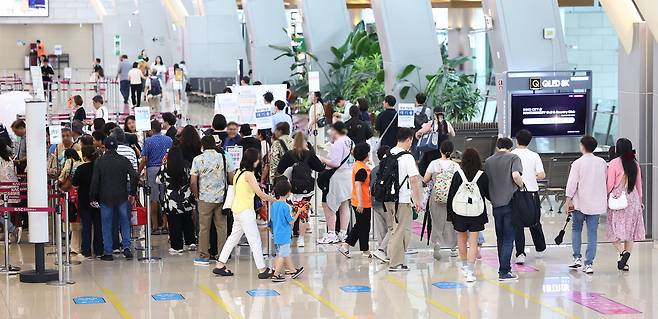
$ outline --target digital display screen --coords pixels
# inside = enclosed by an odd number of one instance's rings
[[[48,5],[49,0],[0,0],[0,16],[5,17],[47,17],[49,14]]]
[[[588,107],[588,99],[586,93],[557,93],[555,94],[513,94],[511,105],[511,135],[515,136],[517,132],[523,129],[527,129],[535,136],[578,136],[585,135],[587,131]]]

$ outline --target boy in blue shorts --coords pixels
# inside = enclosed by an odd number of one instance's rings
[[[284,177],[280,177],[276,179],[274,186],[274,194],[277,200],[271,205],[270,210],[271,226],[277,255],[275,259],[274,266],[275,272],[272,278],[272,282],[282,282],[286,281],[285,273],[285,269],[291,270],[295,270],[291,275],[294,280],[304,271],[304,267],[295,268],[290,257],[291,249],[292,226],[297,218],[299,214],[291,215],[292,209],[286,202],[291,193],[291,183]]]

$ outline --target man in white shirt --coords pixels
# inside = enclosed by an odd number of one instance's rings
[[[540,155],[527,148],[532,139],[532,134],[527,130],[521,130],[516,134],[517,148],[511,152],[516,155],[521,159],[523,170],[522,176],[524,184],[529,192],[538,192],[539,188],[537,180],[541,180],[546,177],[542,161]],[[546,249],[546,243],[544,234],[542,229],[541,222],[536,225],[529,228],[538,257],[542,257]],[[526,260],[526,254],[524,250],[525,246],[525,235],[524,228],[518,228],[516,232],[515,244],[516,248],[516,264],[524,264]]]
[[[93,107],[95,108],[95,118],[103,118],[106,124],[107,123],[109,122],[109,113],[107,109],[104,105],[103,97],[99,95],[97,95],[92,99],[93,103]]]
[[[408,234],[413,214],[412,205],[415,205],[416,211],[420,212],[421,208],[420,204],[422,200],[421,189],[421,177],[414,157],[408,152],[411,148],[414,134],[413,130],[409,128],[400,128],[397,134],[397,146],[391,149],[390,153],[393,157],[402,152],[407,152],[407,154],[400,155],[397,159],[399,172],[398,172],[400,187],[398,194],[397,209],[395,202],[384,202],[386,210],[391,214],[388,227],[391,234],[389,239],[388,252],[387,254],[390,258],[390,263],[389,272],[410,271],[405,264],[405,252],[409,242]]]

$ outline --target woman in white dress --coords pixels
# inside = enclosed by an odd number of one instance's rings
[[[311,136],[309,139],[314,146],[324,149],[325,145],[325,130],[326,121],[324,109],[324,104],[320,92],[314,92],[311,96],[311,105],[309,109],[309,136]],[[317,137],[312,135],[317,134]],[[322,124],[323,121],[325,124]]]
[[[332,143],[329,150],[329,158],[321,158],[322,162],[329,168],[336,169],[329,182],[329,190],[325,195],[323,192],[323,208],[326,218],[327,232],[324,237],[318,240],[318,244],[331,244],[341,242],[345,240],[347,236],[347,230],[350,218],[350,201],[352,193],[352,167],[354,160],[351,154],[354,144],[351,139],[347,136],[347,128],[345,124],[341,122],[337,122],[332,128],[330,132]],[[340,218],[340,228],[338,234],[336,234],[336,228],[337,214]]]

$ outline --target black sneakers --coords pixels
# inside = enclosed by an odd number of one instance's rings
[[[132,260],[133,259],[133,255],[131,251],[129,251],[131,250],[127,248],[125,249],[124,249],[123,253],[124,257],[128,260]]]
[[[100,259],[103,261],[113,261],[113,259],[114,259],[112,255],[103,255]]]

